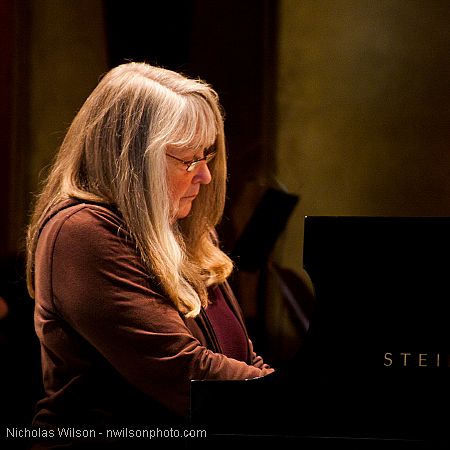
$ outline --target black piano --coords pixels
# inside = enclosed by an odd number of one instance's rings
[[[316,299],[307,334],[297,354],[271,375],[261,378],[242,381],[191,381],[191,426],[208,430],[208,438],[204,448],[215,442],[266,442],[286,448],[407,449],[450,449],[450,217],[343,217],[307,216],[304,225],[303,264],[314,285]]]

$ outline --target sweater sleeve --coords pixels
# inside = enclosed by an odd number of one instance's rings
[[[188,412],[190,379],[246,379],[266,375],[274,370],[256,362],[252,366],[208,350],[194,337],[178,312],[170,302],[152,289],[149,277],[139,257],[133,242],[119,231],[120,223],[115,222],[115,217],[100,208],[85,208],[68,217],[60,228],[53,247],[51,277],[53,289],[54,306],[62,318],[66,321],[105,358],[125,379],[144,393],[160,402],[174,412],[184,415]]]

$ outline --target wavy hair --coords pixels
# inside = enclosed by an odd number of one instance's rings
[[[116,66],[104,76],[80,109],[70,126],[41,192],[37,198],[27,233],[27,283],[30,294],[34,298],[34,258],[43,218],[61,201],[69,198],[110,204],[118,209],[144,263],[150,274],[158,279],[160,287],[180,312],[188,317],[195,317],[208,304],[207,287],[226,280],[233,268],[231,260],[217,245],[214,229],[221,219],[224,207],[227,176],[223,116],[217,93],[204,81],[192,79],[173,71],[143,63],[132,62]],[[209,166],[212,177],[212,182],[202,187],[188,217],[173,224],[169,194],[166,149],[168,145],[197,148],[215,146],[217,155]]]

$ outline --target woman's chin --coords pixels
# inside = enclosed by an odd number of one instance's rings
[[[192,206],[192,202],[191,201],[187,202],[183,202],[182,206],[181,204],[174,216],[175,217],[175,221],[186,218],[189,214],[191,210]]]

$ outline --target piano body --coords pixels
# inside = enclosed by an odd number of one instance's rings
[[[345,217],[307,216],[304,228],[304,266],[314,284],[316,303],[306,337],[297,355],[271,375],[257,379],[241,381],[191,381],[191,426],[207,429],[209,441],[268,441],[290,445],[301,443],[301,448],[334,448],[338,447],[364,449],[415,449],[450,448],[450,217]]]

